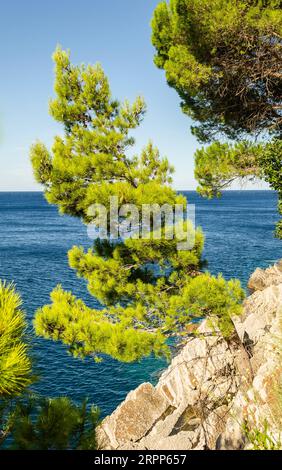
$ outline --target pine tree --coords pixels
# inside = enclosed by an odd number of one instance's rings
[[[32,396],[25,399],[21,399],[17,404],[13,414],[10,436],[10,445],[7,447],[16,450],[67,450],[71,449],[82,450],[92,450],[96,449],[96,440],[95,431],[99,418],[99,410],[93,406],[88,409],[86,400],[80,405],[74,404],[68,397],[52,398],[43,398]]]
[[[93,406],[88,409],[86,400],[81,406],[76,405],[65,397],[51,399],[32,396],[28,387],[34,382],[35,377],[32,371],[32,365],[30,348],[28,344],[27,327],[24,314],[21,308],[22,301],[14,286],[0,281],[0,446],[11,446],[14,449],[32,450],[57,449],[95,449],[96,445],[95,436],[95,430],[99,417],[99,410]],[[6,445],[8,437],[11,445]]]
[[[165,70],[167,82],[177,91],[182,101],[181,105],[183,112],[193,119],[192,131],[201,143],[213,142],[210,147],[197,151],[195,157],[195,175],[200,184],[198,189],[201,194],[209,197],[220,195],[221,189],[228,187],[234,180],[262,178],[270,183],[271,188],[278,192],[279,200],[279,211],[282,215],[282,183],[281,172],[282,160],[281,147],[282,115],[282,21],[281,2],[277,0],[212,0],[171,0],[161,2],[155,10],[152,22],[152,42],[156,49],[155,64]],[[282,238],[282,220],[277,225],[276,235]],[[219,141],[220,136],[225,138],[225,144]]]
[[[152,42],[156,49],[155,64],[165,70],[167,81],[178,93],[182,101],[182,110],[199,124],[191,129],[201,141],[214,140],[215,136],[224,134],[232,139],[250,134],[267,131],[280,139],[282,127],[281,106],[281,96],[282,76],[281,71],[282,23],[281,2],[276,0],[193,0],[171,0],[160,2],[154,13],[152,23]]]
[[[36,333],[46,338],[62,341],[73,355],[84,357],[89,355],[98,360],[105,354],[122,361],[135,361],[151,354],[169,356],[169,350],[166,340],[168,336],[187,336],[187,325],[194,319],[206,317],[216,319],[226,338],[234,333],[232,317],[241,313],[241,302],[244,295],[238,280],[225,281],[221,276],[215,277],[201,271],[202,263],[203,235],[200,229],[195,230],[187,220],[181,228],[196,239],[190,250],[178,249],[182,236],[166,239],[164,226],[161,222],[159,238],[154,237],[154,229],[149,229],[148,238],[97,239],[88,250],[75,246],[69,251],[69,264],[88,284],[89,291],[102,305],[102,309],[93,309],[58,285],[51,295],[51,303],[38,310],[34,322]],[[58,48],[54,53],[55,69],[55,97],[50,103],[50,113],[53,118],[63,124],[64,136],[56,136],[51,151],[40,141],[31,147],[31,159],[36,180],[43,185],[47,201],[58,206],[60,212],[81,218],[86,223],[92,223],[94,215],[88,209],[96,204],[101,204],[110,211],[110,197],[116,197],[119,209],[126,204],[132,204],[139,210],[146,204],[170,205],[181,204],[186,205],[186,199],[171,188],[172,169],[166,158],[161,158],[158,150],[150,142],[139,155],[129,157],[129,150],[135,144],[130,132],[141,124],[145,111],[145,103],[139,96],[133,104],[119,102],[112,98],[108,81],[100,65],[90,66],[75,66],[70,62],[69,53]]]
[[[269,142],[256,143],[249,141],[244,141],[235,143],[221,143],[217,141],[213,143],[209,146],[196,151],[195,156],[195,176],[199,183],[198,192],[202,195],[209,198],[222,196],[222,190],[229,187],[231,183],[237,180],[244,181],[250,181],[258,179],[262,179],[269,183],[271,188],[277,192],[278,196],[278,211],[282,215],[282,140],[278,139],[274,139]],[[277,223],[275,234],[278,238],[282,238],[282,219]]]
[[[21,300],[13,285],[8,285],[0,281],[0,399],[6,398],[10,398],[20,395],[32,382],[32,369],[31,360],[28,353],[28,348],[26,338],[26,324],[24,314],[21,309]]]
[[[23,311],[21,309],[21,299],[14,286],[10,284],[0,281],[0,446],[10,433],[13,419],[13,405],[20,395],[27,390],[29,385],[33,382],[32,367],[27,340],[26,331],[27,327]]]

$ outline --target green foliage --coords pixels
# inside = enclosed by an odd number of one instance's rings
[[[244,423],[243,430],[248,440],[251,445],[251,450],[282,450],[282,444],[280,440],[273,437],[269,431],[269,426],[266,420],[263,425],[262,429],[254,427],[250,427],[248,423]]]
[[[282,23],[281,2],[276,0],[263,1],[259,0],[171,0],[167,2],[161,2],[156,8],[152,22],[152,41],[156,49],[155,64],[165,70],[168,83],[177,90],[182,100],[182,110],[199,124],[191,129],[201,142],[215,141],[208,147],[197,151],[195,155],[195,176],[199,183],[198,191],[203,195],[209,197],[217,196],[235,180],[248,180],[256,178],[263,178],[279,193],[279,212],[282,212],[281,144],[282,116],[282,76],[281,72],[282,50]],[[243,139],[240,143],[221,143],[215,139],[221,135],[236,141]],[[282,220],[276,226],[276,235],[282,239]],[[256,144],[258,135],[264,136],[263,143]],[[246,135],[250,136],[252,141],[246,141]]]
[[[212,277],[209,273],[205,273],[190,280],[184,288],[181,297],[182,311],[184,316],[183,320],[180,315],[180,321],[183,321],[183,325],[187,324],[187,315],[186,310],[188,305],[190,319],[208,317],[212,324],[215,323],[219,328],[224,337],[229,338],[234,331],[234,325],[232,319],[241,314],[241,306],[239,302],[243,301],[244,297],[244,293],[238,280],[231,280],[226,282],[220,274],[218,277]],[[179,304],[180,297],[175,301]]]
[[[273,189],[277,191],[279,200],[278,207],[279,212],[282,216],[282,140],[275,139],[265,147],[265,149],[261,156],[260,163],[263,173],[264,178],[270,185]],[[282,220],[280,220],[276,227],[276,236],[282,239]]]
[[[217,134],[223,133],[230,138],[236,138],[241,134],[267,131],[277,136],[281,135],[281,94],[282,78],[281,71],[282,29],[281,1],[276,0],[263,1],[258,0],[171,0],[161,2],[155,10],[152,22],[152,42],[156,49],[155,64],[165,70],[168,84],[176,89],[182,101],[182,110],[200,124],[192,129],[201,141],[213,140]]]
[[[171,289],[161,280],[155,285],[144,286],[139,280],[135,286],[135,291],[131,296],[131,303],[125,307],[117,306],[102,310],[89,309],[81,300],[77,300],[72,294],[64,291],[58,286],[51,295],[52,304],[45,306],[37,313],[34,324],[36,332],[49,339],[60,340],[70,346],[70,351],[73,355],[83,357],[88,355],[109,354],[114,358],[126,362],[134,361],[153,352],[157,356],[170,354],[163,334],[172,333],[182,335],[187,333],[187,326],[193,319],[207,317],[216,321],[224,336],[228,337],[232,333],[234,328],[232,318],[241,313],[241,307],[240,303],[244,297],[239,281],[233,280],[227,282],[220,276],[216,278],[207,273],[192,277],[187,276],[181,282],[175,277],[176,283],[170,285]]]
[[[260,178],[268,182],[273,190],[277,191],[279,200],[278,207],[279,213],[282,214],[282,140],[275,139],[269,143],[257,144],[245,141],[233,144],[215,142],[209,146],[196,151],[195,156],[195,176],[199,183],[198,192],[205,197],[221,196],[221,190],[229,186],[233,181],[238,180],[242,181]],[[282,220],[276,225],[276,236],[282,239]]]
[[[0,443],[5,444],[5,448],[9,448],[19,450],[64,450],[72,449],[83,450],[94,450],[96,447],[95,432],[96,426],[99,420],[99,410],[92,406],[89,410],[86,401],[80,406],[73,404],[68,398],[64,397],[51,399],[47,398],[30,397],[28,398],[22,398],[12,405],[4,402],[1,403],[2,418],[1,422],[6,424],[2,428],[2,435],[0,439]],[[6,445],[5,439],[9,438],[9,443]]]
[[[139,96],[131,106],[127,100],[122,104],[112,99],[108,81],[100,65],[75,67],[70,62],[68,53],[58,48],[54,54],[56,80],[55,84],[56,98],[50,101],[50,115],[63,124],[66,132],[64,138],[57,136],[52,147],[52,155],[40,141],[31,147],[31,159],[36,180],[46,186],[45,196],[50,204],[57,204],[62,213],[87,218],[87,209],[99,199],[99,192],[103,191],[106,201],[110,194],[118,192],[124,203],[138,201],[142,197],[140,185],[144,185],[143,191],[150,193],[145,187],[152,179],[156,184],[152,196],[157,204],[163,197],[157,184],[170,182],[172,169],[166,159],[160,159],[159,152],[149,143],[139,158],[135,157],[130,160],[125,153],[134,143],[134,139],[129,136],[129,131],[136,128],[142,120],[145,110],[144,100]],[[116,183],[113,191],[112,182]]]
[[[153,351],[157,355],[167,352],[167,348],[164,343],[164,337],[157,333],[153,334],[142,329],[145,318],[145,310],[140,303],[135,308],[129,307],[125,308],[119,307],[112,310],[96,310],[88,308],[81,300],[77,300],[72,294],[64,291],[58,286],[51,294],[53,304],[45,306],[37,313],[34,324],[36,333],[53,340],[60,340],[70,347],[70,351],[73,355],[82,357],[95,354],[95,358],[98,359],[98,354],[107,354],[118,360],[130,362],[149,354]],[[136,324],[139,319],[139,330]]]
[[[15,417],[15,400],[10,398],[5,398],[1,397],[0,400],[0,448],[4,445],[7,438],[10,434],[13,424]]]
[[[0,281],[0,397],[11,397],[20,394],[32,382],[31,361],[28,355],[28,349],[25,341],[26,325],[24,314],[21,309],[21,300],[13,285],[7,285]]]
[[[264,146],[245,141],[234,144],[222,143],[216,141],[209,146],[196,151],[195,156],[195,177],[199,183],[198,192],[202,195],[207,197],[220,196],[220,191],[232,183],[235,179],[250,179],[257,178],[262,176],[262,171],[260,163],[260,157]]]
[[[99,415],[98,409],[93,406],[88,410],[86,401],[80,406],[75,405],[67,398],[57,398],[53,399],[41,398],[24,398],[29,385],[34,381],[31,361],[27,344],[26,325],[24,314],[21,309],[21,300],[13,285],[8,285],[0,281],[0,446],[7,448],[6,443],[12,443],[12,449],[34,450],[61,449],[94,449],[96,445],[95,440],[95,430]]]
[[[227,318],[228,332],[232,315],[239,313],[243,292],[236,282],[227,282],[220,278],[214,278],[208,273],[200,275],[204,238],[200,229],[194,229],[189,222],[181,223],[184,235],[175,233],[173,239],[167,239],[164,224],[160,226],[158,239],[152,228],[148,228],[147,238],[99,239],[86,251],[81,247],[73,247],[69,253],[69,264],[88,284],[89,292],[101,302],[102,310],[90,308],[59,286],[51,293],[51,303],[38,310],[34,322],[36,333],[50,339],[59,340],[69,346],[70,353],[82,357],[90,355],[99,361],[105,353],[125,362],[135,361],[151,354],[168,356],[169,350],[166,341],[167,335],[185,335],[187,326],[191,319],[205,316],[218,317],[223,330],[223,316]],[[186,208],[186,199],[175,192],[170,185],[172,169],[166,158],[161,158],[158,150],[150,142],[139,155],[129,157],[128,152],[135,142],[129,132],[140,124],[145,110],[144,102],[139,97],[132,106],[127,102],[122,104],[112,99],[108,82],[101,66],[74,66],[70,63],[69,54],[58,48],[54,55],[56,80],[55,85],[56,97],[50,103],[50,114],[64,125],[65,133],[63,137],[56,137],[51,152],[40,141],[31,148],[31,156],[35,177],[44,187],[47,200],[57,205],[61,212],[80,217],[87,223],[91,223],[97,214],[88,210],[95,204],[102,204],[109,210],[111,197],[117,197],[118,210],[123,204],[133,204],[140,211],[144,204],[174,205],[181,204]],[[195,238],[195,245],[189,250],[179,250],[178,243],[186,238],[186,233]]]

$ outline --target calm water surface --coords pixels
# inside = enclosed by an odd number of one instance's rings
[[[0,193],[0,278],[15,282],[24,302],[24,307],[31,324],[35,309],[49,302],[49,293],[59,283],[85,300],[89,306],[97,307],[95,300],[88,295],[84,281],[77,279],[75,272],[68,267],[67,252],[74,244],[90,246],[91,242],[87,237],[86,229],[80,221],[66,216],[59,216],[56,208],[47,204],[41,193]],[[208,269],[213,273],[222,272],[226,278],[238,277],[245,286],[250,273],[258,266],[265,267],[282,257],[282,242],[273,237],[274,224],[278,219],[276,208],[277,198],[275,193],[266,191],[231,191],[224,193],[222,199],[209,201],[202,199],[194,192],[185,192],[189,202],[196,205],[196,223],[202,226],[206,236],[205,256],[209,263]],[[87,396],[89,401],[101,406],[103,416],[109,413],[116,407],[129,391],[144,381],[155,382],[161,369],[165,366],[165,362],[147,359],[137,364],[122,364],[108,358],[102,364],[96,364],[90,359],[83,361],[70,357],[62,345],[35,337],[33,351],[36,367],[40,375],[40,379],[34,388],[43,395],[54,396],[68,395],[77,401]]]

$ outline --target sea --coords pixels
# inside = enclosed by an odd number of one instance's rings
[[[90,357],[84,360],[73,358],[62,344],[37,337],[32,332],[32,322],[35,311],[49,301],[50,293],[58,283],[82,299],[91,307],[99,307],[97,301],[88,293],[85,281],[76,277],[76,273],[68,267],[67,252],[74,245],[91,246],[91,241],[88,237],[86,228],[79,219],[59,215],[56,207],[47,204],[41,192],[0,192],[0,279],[15,283],[17,288],[23,299],[23,305],[29,324],[29,332],[32,339],[32,355],[38,380],[33,386],[33,392],[49,397],[68,396],[78,403],[85,398],[90,402],[100,407],[102,416],[111,413],[130,391],[145,381],[155,384],[161,372],[166,366],[166,362],[151,357],[134,364],[124,364],[107,357],[100,363],[95,363]],[[220,199],[208,200],[201,198],[196,192],[183,191],[189,203],[195,205],[197,225],[202,227],[205,234],[205,243],[204,258],[208,261],[207,269],[214,274],[221,273],[228,279],[234,277],[239,278],[247,291],[247,280],[257,266],[264,268],[282,258],[282,241],[274,238],[275,223],[280,219],[277,210],[277,194],[271,191],[226,191]]]

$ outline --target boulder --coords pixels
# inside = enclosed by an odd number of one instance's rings
[[[264,270],[258,267],[251,276],[248,283],[248,288],[252,291],[263,290],[267,287],[275,285],[278,285],[282,283],[282,259],[273,266],[271,266]]]
[[[143,383],[135,390],[129,393],[125,401],[117,408],[113,414],[105,419],[98,431],[98,440],[102,449],[107,449],[118,448],[129,442],[137,442],[153,428],[168,408],[168,402],[165,397],[149,383]]]

